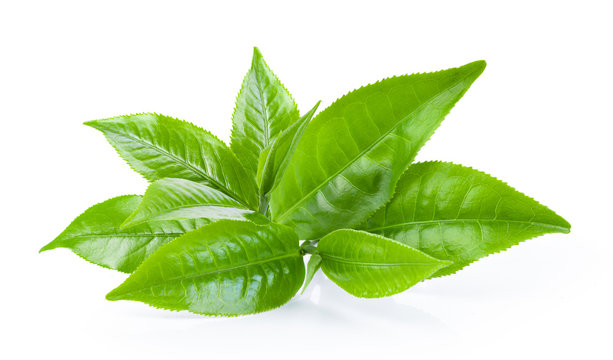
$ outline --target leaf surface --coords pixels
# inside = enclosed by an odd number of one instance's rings
[[[165,220],[178,220],[204,218],[209,220],[230,219],[241,220],[247,218],[254,212],[246,208],[237,201],[227,195],[204,184],[183,179],[166,178],[153,182],[146,191],[143,199],[134,212],[122,223],[122,229],[146,222]]]
[[[84,124],[100,130],[111,144],[133,169],[150,181],[166,178],[181,178],[204,183],[223,192],[250,208],[257,209],[258,200],[255,180],[248,176],[238,160],[227,145],[210,133],[190,123],[159,114],[147,113],[90,121]]]
[[[127,229],[120,229],[120,225],[135,209],[141,200],[142,196],[132,195],[116,197],[95,205],[87,210],[73,221],[56,239],[42,248],[40,252],[57,248],[67,248],[86,260],[98,265],[123,272],[130,273],[146,258],[161,246],[181,235],[209,223],[206,219],[196,219],[181,221],[152,222]]]
[[[280,179],[286,168],[304,131],[304,130],[312,118],[320,103],[319,101],[314,107],[297,121],[289,127],[273,142],[261,153],[259,161],[256,180],[260,190],[260,194],[266,195],[279,183]]]
[[[273,220],[294,228],[302,239],[313,239],[318,238],[335,229],[351,227],[361,222],[391,198],[396,182],[412,161],[420,148],[427,141],[446,115],[484,69],[486,62],[478,61],[463,66],[434,73],[418,74],[389,78],[354,91],[342,97],[316,116],[306,128],[279,184],[271,194],[270,207]]]
[[[247,170],[249,176],[255,180],[260,153],[270,144],[288,127],[299,118],[297,106],[291,96],[265,62],[259,50],[255,47],[251,67],[244,79],[237,99],[236,106],[233,116],[233,126],[231,138],[231,149],[239,158]]]
[[[570,224],[551,210],[493,177],[474,169],[454,164],[441,162],[425,162],[411,165],[399,182],[393,199],[358,228],[394,239],[440,259],[446,259],[455,262],[452,266],[440,270],[434,276],[441,276],[454,273],[468,264],[488,255],[504,250],[525,240],[548,233],[569,233]]]
[[[356,230],[342,229],[333,232],[323,237],[318,244],[319,254],[322,258],[321,268],[326,275],[339,286],[354,296],[371,298],[388,296],[402,292],[433,274],[440,269],[452,263],[449,261],[439,260],[424,253],[401,243],[378,235]]]
[[[188,233],[161,248],[144,262],[125,282],[107,295],[108,300],[136,300],[161,308],[173,310],[188,310],[198,314],[231,316],[261,312],[278,307],[290,300],[300,288],[304,279],[304,264],[299,249],[297,236],[291,229],[275,224],[260,226],[250,222],[231,220],[221,220]]]

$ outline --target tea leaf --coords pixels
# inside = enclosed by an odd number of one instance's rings
[[[319,101],[313,108],[297,121],[284,131],[281,134],[276,140],[269,144],[260,155],[257,174],[257,183],[260,189],[260,194],[266,195],[278,184],[284,172],[288,162],[291,158],[300,139],[304,130],[312,118],[320,103]]]
[[[247,176],[245,171],[229,148],[220,140],[210,133],[190,123],[159,114],[138,114],[86,122],[85,124],[102,131],[111,144],[133,169],[151,181],[167,178],[181,178],[204,183],[227,194],[248,208],[257,209],[258,200],[255,180]]]
[[[254,48],[253,57],[251,67],[245,77],[237,99],[233,117],[233,124],[231,140],[232,151],[237,155],[247,170],[248,175],[255,180],[260,153],[270,144],[275,141],[281,133],[299,118],[297,106],[289,93],[266,64],[258,48]]]
[[[136,300],[161,308],[173,310],[188,310],[198,314],[230,316],[257,313],[281,306],[292,298],[300,288],[304,279],[304,264],[300,253],[296,234],[286,227],[274,224],[262,226],[249,222],[232,220],[221,220],[183,235],[160,249],[146,260],[125,282],[107,295],[108,300]]]
[[[301,239],[316,239],[335,229],[351,227],[361,222],[390,199],[397,181],[412,161],[420,148],[427,141],[446,115],[485,68],[485,62],[477,61],[464,66],[434,73],[418,74],[389,78],[354,91],[341,98],[316,116],[307,127],[296,149],[278,186],[271,194],[270,207],[273,221],[287,225],[295,229]]]
[[[493,177],[471,168],[444,162],[425,162],[411,165],[399,182],[393,199],[358,228],[394,239],[440,259],[452,260],[454,264],[437,272],[433,277],[451,274],[485,256],[504,250],[525,240],[548,233],[569,233],[570,224],[551,210]]]
[[[101,266],[123,272],[130,273],[145,259],[161,246],[181,235],[209,223],[207,219],[196,219],[181,221],[152,222],[127,229],[120,229],[120,225],[134,210],[141,200],[142,196],[132,195],[116,197],[95,205],[88,209],[71,223],[55,240],[43,247],[40,252],[58,248],[66,248],[88,261]]]
[[[342,288],[351,294],[360,297],[374,298],[392,295],[406,290],[418,282],[426,279],[438,270],[451,264],[450,261],[436,259],[420,251],[390,239],[380,236],[361,231],[344,229],[335,231],[323,237],[318,245],[319,254],[322,258],[321,268],[328,277]]]
[[[165,220],[177,220],[203,218],[208,220],[229,219],[245,219],[246,215],[255,213],[227,195],[204,184],[182,179],[166,178],[153,182],[147,190],[141,202],[133,213],[122,223],[122,229],[146,222]]]

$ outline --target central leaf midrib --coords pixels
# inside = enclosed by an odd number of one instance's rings
[[[168,151],[165,150],[139,138],[129,135],[131,134],[117,132],[109,129],[108,131],[115,134],[129,138],[144,145],[149,148],[160,153],[169,157],[177,162],[182,164],[196,174],[202,177],[211,183],[221,191],[225,193],[246,207],[244,200],[235,193],[201,170],[193,166],[193,165]]]
[[[270,132],[269,128],[270,120],[268,114],[268,106],[267,102],[264,98],[264,94],[260,84],[261,80],[259,76],[259,71],[255,70],[254,73],[256,81],[256,87],[259,93],[258,99],[260,103],[262,108],[262,112],[264,136],[264,143],[262,149],[260,149],[260,152],[267,147],[270,141]]]
[[[231,266],[218,268],[200,273],[188,276],[184,276],[165,280],[163,282],[159,282],[151,284],[124,292],[119,294],[124,295],[147,289],[171,283],[179,282],[184,280],[188,280],[195,279],[208,276],[212,274],[219,273],[229,272],[235,270],[247,267],[255,266],[261,264],[271,262],[293,257],[301,257],[300,253],[296,249],[296,251],[282,255],[268,258],[252,262]]]
[[[96,237],[103,237],[101,238],[110,237],[168,237],[176,237],[184,234],[184,232],[179,233],[111,233],[95,234],[91,234],[77,235],[66,238],[68,239],[89,238]]]
[[[392,267],[415,266],[436,266],[436,263],[413,262],[395,263],[387,263],[373,262],[359,261],[341,257],[337,256],[324,254],[320,252],[320,256],[325,259],[329,259],[330,261],[348,264],[359,266],[370,267]]]
[[[148,218],[152,221],[159,217],[180,209],[196,208],[207,207],[235,209],[239,210],[243,210],[249,213],[253,213],[254,211],[246,208],[236,207],[231,205],[217,204],[192,204],[188,205],[183,205],[174,207],[153,213],[148,215],[146,214],[143,215],[137,214],[141,216],[132,219],[137,221],[130,222],[130,227],[144,222],[149,222]],[[242,204],[237,204],[240,206]]]
[[[408,226],[412,226],[426,224],[448,223],[477,222],[490,223],[494,222],[515,223],[533,225],[546,228],[557,229],[567,233],[568,229],[564,227],[556,225],[538,222],[528,221],[515,220],[493,219],[479,219],[469,218],[467,219],[451,219],[431,220],[415,221],[411,221],[389,225],[381,226],[373,228],[365,228],[364,230],[371,232],[400,227]]]
[[[470,74],[468,74],[444,89],[434,96],[425,101],[414,110],[395,124],[387,131],[366,148],[357,155],[345,165],[326,179],[278,217],[275,220],[279,222],[286,217],[315,193],[317,192],[334,178],[340,174],[373,148],[376,146],[399,126],[428,104],[445,93],[450,89],[470,76]]]

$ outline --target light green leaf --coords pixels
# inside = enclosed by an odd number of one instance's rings
[[[255,47],[251,67],[244,79],[237,99],[233,117],[233,124],[231,140],[232,151],[237,155],[247,170],[249,176],[255,179],[257,170],[258,162],[261,152],[271,143],[288,127],[299,118],[297,106],[289,93],[266,64],[259,50]]]
[[[247,209],[238,202],[227,195],[204,184],[182,179],[166,178],[153,182],[146,191],[142,201],[131,215],[122,223],[122,229],[146,222],[165,220],[178,220],[202,218],[211,220],[226,219],[232,219],[243,220],[254,212]]]
[[[265,195],[269,193],[279,182],[286,167],[293,154],[298,143],[306,127],[312,118],[320,103],[319,101],[313,108],[297,121],[285,130],[281,134],[275,141],[269,144],[260,155],[256,179],[260,190],[260,194]]]
[[[73,221],[56,239],[42,248],[40,252],[57,248],[66,248],[88,261],[104,267],[128,273],[134,271],[138,265],[162,245],[187,232],[207,224],[209,221],[202,219],[196,219],[181,221],[154,222],[137,226],[129,229],[120,229],[120,225],[137,206],[141,200],[141,196],[133,195],[116,197],[95,205],[87,210]]]
[[[187,310],[198,314],[231,316],[261,312],[278,307],[290,300],[299,289],[304,279],[304,264],[300,253],[296,234],[289,228],[274,224],[260,226],[250,222],[231,220],[220,220],[184,235],[163,247],[150,257],[122,284],[107,295],[108,300],[131,300],[140,301],[159,308],[174,310]]]
[[[398,183],[396,193],[391,201],[358,228],[391,238],[418,249],[434,257],[453,261],[455,264],[438,272],[433,277],[452,274],[474,261],[491,254],[504,250],[525,240],[548,233],[569,233],[570,224],[552,211],[531,198],[515,190],[506,184],[486,174],[464,166],[441,162],[425,162],[411,165]]]
[[[258,199],[255,180],[247,176],[238,160],[227,145],[210,133],[190,123],[159,114],[147,113],[86,122],[85,124],[102,131],[111,144],[133,169],[143,175],[149,182],[169,177],[185,179],[204,183],[225,193],[251,209],[257,209]]]
[[[342,288],[354,296],[371,298],[388,296],[399,293],[434,274],[438,270],[451,264],[451,262],[434,258],[420,251],[396,241],[380,236],[357,230],[342,229],[333,232],[323,237],[318,244],[319,255],[323,258],[321,266],[325,275]]]
[[[307,265],[307,269],[306,278],[303,287],[302,293],[305,293],[304,292],[312,280],[312,279],[317,271],[319,270],[321,266],[322,258],[319,254],[312,254]]]
[[[420,148],[427,141],[446,115],[485,68],[485,61],[477,61],[464,66],[434,73],[418,74],[389,78],[354,91],[341,98],[316,116],[307,127],[279,184],[271,194],[270,207],[273,221],[294,227],[301,239],[316,239],[335,229],[351,227],[361,222],[390,199],[397,181],[412,161]]]

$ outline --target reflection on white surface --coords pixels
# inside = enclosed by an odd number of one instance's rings
[[[347,345],[352,343],[353,351],[360,350],[366,353],[382,351],[381,346],[387,351],[440,341],[453,334],[449,328],[438,318],[413,306],[399,302],[396,297],[377,299],[360,299],[347,294],[319,272],[305,292],[277,310],[254,315],[232,318],[210,318],[185,312],[174,312],[152,309],[137,303],[132,303],[128,306],[113,307],[113,311],[122,313],[117,315],[130,318],[130,322],[140,323],[140,329],[126,337],[112,339],[118,341],[140,342],[144,345],[158,344],[160,351],[169,351],[163,344],[176,344],[173,353],[191,353],[198,348],[214,348],[218,350],[228,347],[237,352],[246,354],[255,349],[261,349],[267,342],[271,344],[270,354],[280,354],[291,352],[296,356],[296,339],[303,338],[306,344],[324,349],[329,354],[343,354]],[[142,332],[142,322],[151,323],[150,331]]]

